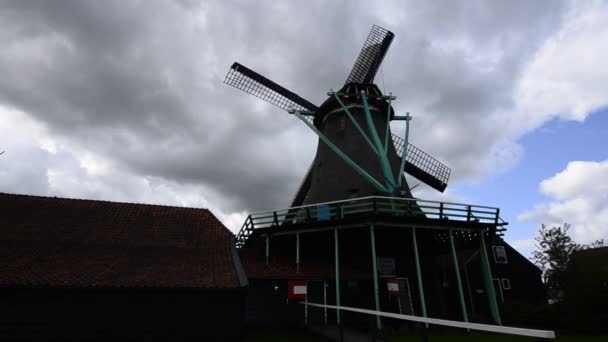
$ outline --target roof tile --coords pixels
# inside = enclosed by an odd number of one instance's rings
[[[215,288],[238,287],[239,283],[231,253],[231,232],[207,209],[188,208],[153,205],[31,196],[0,193],[0,286],[135,287],[174,287]]]

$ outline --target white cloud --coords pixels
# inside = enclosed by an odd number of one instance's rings
[[[540,185],[541,192],[560,200],[565,200],[577,196],[582,189],[587,195],[595,197],[600,196],[605,196],[608,192],[608,183],[604,181],[608,175],[608,162],[595,162],[571,161],[565,170],[548,179],[542,181]]]
[[[564,2],[518,1],[482,3],[384,1],[379,4],[366,2],[347,6],[319,1],[300,3],[238,3],[211,0],[202,6],[152,1],[125,6],[123,2],[19,2],[1,3],[0,42],[7,49],[0,57],[0,104],[19,109],[19,118],[4,122],[1,148],[8,151],[0,160],[8,166],[1,170],[0,190],[5,191],[209,207],[232,228],[240,226],[244,212],[286,207],[315,153],[316,137],[294,118],[271,106],[221,84],[228,67],[235,59],[320,105],[327,90],[342,84],[373,22],[396,32],[396,37],[376,82],[399,97],[394,106],[398,112],[411,111],[415,117],[410,141],[452,167],[452,183],[476,180],[508,169],[519,162],[522,150],[517,141],[521,135],[538,127],[558,113],[565,119],[580,119],[607,101],[602,97],[606,54],[605,4],[575,2],[563,21]],[[438,194],[421,186],[416,193],[419,197],[466,201],[457,193]],[[403,124],[396,123],[396,134],[403,134]],[[285,13],[299,13],[286,22]]]
[[[6,151],[0,158],[0,191],[15,193],[128,202],[204,208],[208,208],[231,230],[236,233],[246,218],[245,213],[227,213],[223,207],[221,197],[212,190],[201,185],[181,183],[156,177],[138,175],[122,168],[111,161],[78,146],[71,145],[52,137],[44,126],[29,117],[23,112],[0,106],[0,135],[2,139],[1,149]]]
[[[608,70],[605,66],[608,56],[608,2],[602,1],[592,1],[590,2],[575,2],[567,16],[564,27],[544,44],[526,69],[516,91],[516,96],[519,116],[517,120],[524,120],[532,129],[553,117],[569,120],[583,121],[593,111],[608,104],[606,88],[608,81]]]
[[[517,218],[520,220],[551,225],[558,225],[566,222],[572,225],[571,234],[573,239],[579,243],[587,243],[597,239],[608,238],[608,185],[605,181],[608,177],[608,160],[599,162],[583,161],[574,161],[569,163],[565,169],[552,177],[544,180],[540,184],[540,190],[552,199],[548,202],[539,204],[531,210],[523,213]]]
[[[526,256],[530,256],[531,253],[535,248],[536,241],[533,239],[525,239],[521,240],[509,241],[509,244],[515,249],[519,251],[522,255]]]

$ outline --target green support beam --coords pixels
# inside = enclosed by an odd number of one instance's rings
[[[412,227],[412,237],[414,254],[415,260],[417,280],[419,292],[422,314],[423,317],[427,317],[426,305],[425,300],[423,284],[422,280],[421,269],[418,250],[417,244],[416,231],[416,227]],[[428,328],[428,323],[427,326]]]
[[[374,295],[376,311],[380,311],[379,290],[378,282],[377,263],[376,251],[375,240],[375,233],[374,224],[370,224],[370,229],[371,250],[372,258],[372,267],[374,286]],[[376,315],[376,325],[378,330],[381,330],[381,319],[379,315]]]
[[[387,120],[385,132],[384,151],[388,151],[388,145],[390,133],[390,127],[391,107],[391,98],[389,98],[387,102],[388,107],[387,108]],[[392,92],[388,95],[392,96]]]
[[[378,150],[369,138],[365,132],[358,123],[350,111],[342,101],[337,94],[338,93],[333,93],[334,96],[337,101],[343,109],[355,127],[360,133],[369,145],[372,150],[378,155],[380,153]]]
[[[409,128],[411,117],[407,111],[406,120],[406,127],[404,143],[403,151],[400,165],[398,182],[397,183],[397,187],[400,187],[402,183],[402,179],[406,178],[405,177],[402,170],[404,170],[405,163],[407,156],[407,151],[409,136]]]
[[[468,318],[464,295],[463,290],[462,283],[459,270],[459,266],[455,246],[452,231],[452,229],[449,229],[449,233],[451,252],[454,265],[454,268],[457,282],[457,286],[459,294],[460,303],[464,322],[468,322]]]
[[[386,193],[390,193],[393,191],[388,189],[380,183],[351,159],[322,133],[311,123],[306,120],[300,113],[299,111],[294,111],[294,115],[302,121],[314,132],[318,135],[320,139],[348,164],[356,171],[362,176],[366,179],[375,187],[379,190]]]
[[[496,324],[498,325],[502,325],[495,291],[493,284],[491,270],[487,253],[483,231],[484,230],[479,230],[480,240],[480,253],[485,286],[491,313]]]
[[[336,307],[341,305],[340,287],[339,268],[339,252],[338,233],[338,229],[334,229],[335,253],[335,274],[336,296]],[[340,325],[341,323],[341,316],[340,309],[336,309],[337,320],[337,324]]]
[[[383,146],[376,130],[371,114],[365,93],[362,91],[360,95],[364,106],[364,111],[367,124],[374,142],[379,152],[379,158],[382,170],[386,180],[387,187],[391,193],[394,189],[396,184],[392,169],[387,156],[386,150],[384,150]]]

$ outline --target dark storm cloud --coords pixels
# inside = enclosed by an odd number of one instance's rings
[[[523,66],[551,29],[559,24],[562,7],[556,2],[466,3],[458,6],[451,3],[378,4],[315,1],[294,3],[245,1],[5,1],[0,4],[0,42],[5,48],[0,57],[0,104],[23,111],[45,124],[55,135],[112,160],[115,164],[137,175],[158,177],[187,184],[202,184],[221,194],[226,211],[267,209],[286,206],[312,158],[317,140],[298,120],[277,109],[222,84],[227,69],[235,59],[316,103],[322,102],[328,89],[342,85],[373,22],[393,30],[397,36],[377,82],[384,83],[399,97],[398,108],[416,112],[414,142],[452,165],[461,180],[475,175],[474,161],[488,156],[502,133],[488,129],[488,114],[512,105],[512,87]],[[428,133],[442,128],[450,138]]]

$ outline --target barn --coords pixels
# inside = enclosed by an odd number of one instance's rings
[[[0,340],[183,340],[197,338],[212,340],[236,340],[243,331],[245,298],[247,282],[234,247],[234,236],[209,210],[152,205],[20,195],[0,193]]]
[[[496,235],[495,218],[459,221],[407,214],[409,199],[386,199],[375,197],[309,205],[250,215],[243,227],[256,226],[247,236],[244,228],[236,238],[209,210],[201,209],[10,194],[0,195],[0,295],[3,304],[0,310],[0,331],[2,339],[19,338],[26,339],[49,338],[82,340],[140,338],[158,340],[179,338],[238,339],[250,328],[282,329],[304,325],[323,327],[340,323],[353,328],[370,328],[370,317],[309,306],[307,303],[347,306],[423,316],[480,322],[496,322],[501,305],[511,303],[541,303],[544,299],[539,270]],[[290,299],[290,283],[306,284],[307,296],[305,300]],[[448,212],[458,209],[456,204],[434,203]],[[482,211],[473,206],[463,205],[461,210]],[[417,206],[433,203],[416,200]],[[384,322],[373,322],[381,328]]]

